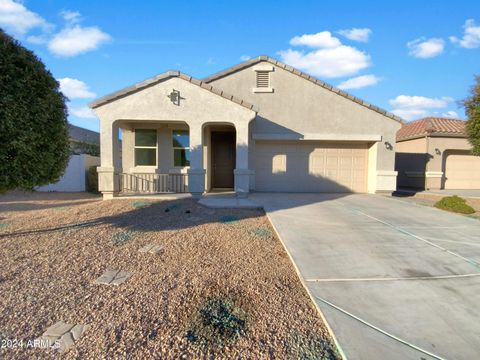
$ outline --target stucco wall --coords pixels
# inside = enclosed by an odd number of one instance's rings
[[[69,162],[63,176],[62,176],[58,182],[39,187],[35,190],[46,192],[83,192],[87,190],[86,178],[86,174],[90,166],[95,166],[100,165],[100,159],[101,158],[85,154],[79,155],[71,155]]]
[[[254,69],[256,64],[211,82],[213,86],[220,88],[256,105],[259,110],[258,115],[252,125],[253,136],[273,134],[295,138],[316,138],[327,135],[343,140],[362,138],[366,136],[381,136],[381,142],[374,151],[375,157],[370,156],[370,166],[374,167],[374,171],[381,172],[375,176],[369,177],[369,183],[375,183],[374,188],[378,190],[393,190],[395,186],[394,168],[395,154],[395,133],[401,127],[400,123],[296,75],[274,65],[274,71],[270,73],[270,83],[274,93],[254,93],[256,75]],[[386,149],[385,142],[391,143],[393,149]],[[251,146],[251,158],[255,147]],[[268,61],[260,64],[271,65]]]
[[[442,164],[444,156],[444,152],[447,150],[471,150],[472,146],[466,138],[436,137],[430,137],[428,144],[428,152],[431,156],[427,167],[427,171],[443,171]],[[436,149],[439,149],[440,154],[437,154]]]
[[[398,182],[400,186],[407,186],[431,189],[438,189],[442,188],[445,174],[445,158],[448,154],[448,150],[471,150],[472,147],[466,138],[444,137],[431,136],[427,138],[422,138],[404,141],[397,143],[397,160],[396,167],[399,174]],[[422,176],[414,173],[422,173]],[[411,172],[409,177],[407,172]]]
[[[171,136],[167,133],[174,127],[187,124],[190,132],[190,152],[189,189],[198,194],[205,190],[205,169],[203,149],[203,125],[207,123],[229,123],[235,127],[237,134],[237,160],[236,169],[248,169],[248,129],[250,121],[255,117],[255,112],[243,106],[211,92],[179,77],[172,77],[94,108],[94,112],[100,119],[101,127],[101,151],[102,163],[99,169],[99,189],[109,197],[118,191],[118,183],[112,175],[124,166],[128,172],[132,168],[133,160],[133,135],[130,130],[140,125],[140,127],[154,126],[165,129],[162,125],[170,126],[170,130],[159,131],[158,135],[161,142],[159,149],[159,165],[161,169],[168,169],[172,157],[168,152],[171,147]],[[119,127],[123,128],[123,138],[124,165],[120,163],[116,134]],[[249,183],[242,180],[249,175],[237,174],[235,178],[235,186],[238,192],[248,190]],[[174,89],[180,91],[181,100],[179,105],[172,103],[168,96]],[[168,136],[168,149],[165,141]]]

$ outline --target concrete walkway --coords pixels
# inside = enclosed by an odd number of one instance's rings
[[[456,195],[461,197],[466,198],[480,199],[480,189],[462,190],[421,190],[403,189],[399,189],[399,192],[417,194],[425,194],[438,195],[443,197],[448,196]]]
[[[325,316],[348,359],[476,359],[480,353],[480,221],[391,198],[373,195],[269,194],[256,193],[251,195],[251,199],[263,205],[269,217],[297,266],[305,283]]]

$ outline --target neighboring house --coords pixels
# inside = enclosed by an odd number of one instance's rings
[[[87,172],[90,167],[100,165],[99,149],[100,141],[100,133],[69,124],[69,135],[71,147],[71,154],[69,162],[63,175],[58,182],[43,186],[37,188],[37,191],[79,192],[87,191]]]
[[[199,81],[177,71],[170,71],[97,100],[90,105],[101,121],[101,165],[98,169],[100,190],[107,199],[122,191],[182,191],[187,190],[197,196],[213,189],[234,189],[238,195],[245,195],[250,191],[296,192],[392,192],[396,189],[395,154],[395,135],[402,122],[398,117],[267,56],[260,56]],[[119,128],[122,133],[122,158],[120,154],[118,136]]]
[[[398,186],[403,187],[409,187],[421,189],[480,189],[480,157],[471,154],[472,147],[466,136],[465,129],[465,121],[456,119],[428,117],[404,124],[397,134],[396,170],[398,171]]]

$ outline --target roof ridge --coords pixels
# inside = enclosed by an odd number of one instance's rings
[[[191,76],[183,73],[177,70],[170,70],[153,77],[127,87],[102,97],[88,104],[90,108],[94,109],[108,103],[154,85],[160,82],[173,77],[178,77],[193,84],[244,107],[250,110],[257,112],[258,110],[256,106],[248,102],[233,95],[227,93],[222,90],[217,88]]]
[[[265,55],[260,55],[223,70],[204,78],[203,81],[207,83],[226,76],[232,73],[240,70],[262,61],[266,61],[271,63],[292,73],[316,84],[339,95],[344,97],[372,110],[403,124],[406,122],[403,119],[396,115],[348,93],[325,82],[313,76],[299,70],[289,65],[283,63],[272,57]]]

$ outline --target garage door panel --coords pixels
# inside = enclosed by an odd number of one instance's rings
[[[459,151],[455,152],[446,152],[445,169],[445,189],[480,189],[480,157],[472,155],[467,152],[462,152]]]
[[[367,183],[366,179],[367,173],[367,144],[304,141],[300,142],[289,141],[279,142],[257,141],[255,159],[256,181],[256,190],[261,191],[317,192],[366,192]]]

